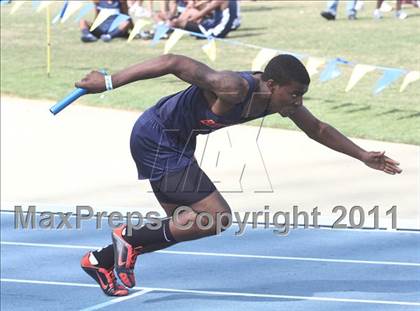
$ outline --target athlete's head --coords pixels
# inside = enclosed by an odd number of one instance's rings
[[[270,60],[262,75],[262,80],[265,81],[271,93],[270,106],[270,110],[274,112],[278,112],[284,117],[291,115],[298,107],[302,105],[302,96],[307,90],[310,83],[310,77],[304,65],[295,57],[291,55],[283,54],[277,56]]]

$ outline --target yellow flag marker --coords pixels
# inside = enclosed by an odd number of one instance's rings
[[[403,92],[409,84],[414,82],[420,79],[420,72],[418,71],[411,71],[406,75],[400,88],[400,92]]]
[[[175,31],[174,31],[166,42],[165,44],[164,53],[165,54],[169,53],[169,52],[176,44],[182,37],[185,33],[185,31],[180,29],[175,29]]]
[[[376,67],[370,65],[358,64],[354,67],[352,74],[345,90],[345,92],[349,92],[366,74],[376,69]]]
[[[84,1],[77,0],[79,1],[69,1],[68,4],[67,8],[61,20],[61,23],[63,23],[69,19],[71,15],[72,15],[84,5]]]
[[[100,25],[109,17],[115,14],[114,13],[114,12],[107,10],[101,10],[98,15],[94,22],[93,23],[90,29],[90,33],[91,32],[97,28]]]
[[[308,72],[309,76],[313,76],[314,74],[318,73],[318,68],[325,64],[326,60],[323,58],[312,57],[308,57],[308,62],[307,60],[306,68]]]
[[[129,37],[127,41],[127,43],[129,43],[134,39],[135,35],[137,35],[143,27],[149,24],[150,22],[146,20],[140,19],[135,23],[135,25],[130,33]]]
[[[252,71],[261,71],[265,68],[263,68],[266,63],[278,54],[278,51],[272,49],[268,49],[264,48],[260,50],[260,51],[257,55],[253,61],[252,66]]]
[[[204,52],[209,58],[210,60],[214,62],[216,59],[216,44],[215,39],[210,39],[210,41],[205,45],[202,48]]]
[[[10,14],[12,15],[13,14],[24,4],[29,1],[15,1],[15,3],[11,10]]]

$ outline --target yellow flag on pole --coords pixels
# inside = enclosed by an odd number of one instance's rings
[[[420,72],[418,71],[411,71],[406,75],[400,88],[400,92],[403,92],[409,84],[414,82],[420,79]]]
[[[345,90],[345,92],[349,92],[366,74],[376,69],[376,67],[370,65],[358,64],[354,67],[352,74]]]
[[[262,49],[261,49],[253,61],[252,66],[252,71],[261,71],[265,68],[263,68],[266,63],[278,54],[278,51],[272,49],[268,49],[264,48]]]
[[[113,12],[109,10],[101,10],[93,23],[90,29],[90,33],[91,32],[97,28],[100,25],[109,17],[115,14]]]
[[[15,1],[15,3],[11,10],[10,14],[12,15],[13,14],[24,4],[29,1]]]
[[[306,68],[308,72],[309,76],[313,76],[314,74],[318,73],[318,68],[325,64],[326,61],[325,58],[309,57],[308,58],[308,62],[307,60]]]
[[[202,48],[204,52],[209,58],[210,60],[214,62],[216,59],[216,44],[215,39],[210,39],[208,43],[202,47]]]
[[[78,1],[69,1],[67,8],[62,18],[61,19],[61,23],[63,23],[69,19],[71,15],[72,15],[84,5],[84,1],[76,0]]]
[[[169,52],[176,44],[182,37],[185,33],[185,31],[180,29],[175,29],[175,31],[174,31],[166,42],[165,44],[164,53],[165,54],[169,53]]]
[[[142,19],[139,19],[134,25],[133,30],[131,30],[130,35],[128,38],[127,43],[130,43],[134,38],[140,31],[143,27],[149,24],[150,24],[150,22],[146,20]]]

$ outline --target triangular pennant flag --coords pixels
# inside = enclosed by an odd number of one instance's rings
[[[83,1],[70,1],[66,10],[64,13],[62,18],[61,19],[61,23],[63,23],[67,21],[70,17],[72,15],[83,6]]]
[[[43,9],[51,5],[52,3],[53,5],[53,2],[48,0],[42,0],[38,6],[36,12],[38,13]]]
[[[337,65],[340,62],[336,59],[332,59],[334,60],[329,61],[325,68],[321,74],[320,76],[320,80],[321,82],[325,82],[329,80],[331,80],[341,75],[341,73]]]
[[[129,37],[127,41],[127,43],[131,42],[134,38],[140,31],[144,26],[149,24],[150,22],[146,20],[142,19],[139,19],[135,24],[131,32],[130,33]]]
[[[109,10],[100,10],[99,14],[98,15],[92,25],[90,29],[90,33],[91,32],[97,28],[100,25],[108,18],[113,15],[115,15],[114,12],[113,12]]]
[[[169,52],[176,44],[182,37],[186,32],[183,30],[179,29],[175,29],[175,30],[171,35],[165,44],[164,53],[165,54],[169,53]]]
[[[166,34],[169,29],[169,27],[165,24],[158,24],[156,28],[155,29],[154,35],[153,39],[151,43],[152,46],[156,45],[162,37]]]
[[[390,69],[385,69],[383,76],[378,81],[376,84],[374,91],[374,95],[378,94],[400,77],[404,72],[404,70],[398,69],[388,68]]]
[[[358,64],[354,67],[352,74],[345,90],[345,92],[347,92],[351,90],[366,74],[376,69],[376,67],[370,65]]]
[[[278,54],[278,51],[271,49],[262,48],[259,52],[253,61],[252,66],[252,71],[261,71],[264,69],[264,65],[268,63],[268,61],[269,61]]]
[[[11,10],[10,14],[12,15],[13,14],[24,4],[26,4],[24,3],[29,1],[15,1],[14,5]]]
[[[307,60],[306,68],[308,72],[309,76],[313,76],[314,74],[318,73],[318,68],[325,64],[325,59],[323,58],[312,57],[308,57],[308,62]]]
[[[69,2],[70,1],[66,0],[64,3],[64,4],[62,8],[58,14],[56,15],[52,21],[52,24],[54,24],[58,22],[64,15],[67,9]]]
[[[214,62],[216,59],[216,53],[217,55],[216,48],[216,42],[214,38],[211,38],[206,45],[205,44],[202,48],[204,52],[209,58],[210,60]]]
[[[130,17],[130,16],[123,14],[119,14],[114,20],[109,29],[108,32],[111,32],[118,27],[123,22],[131,18]]]
[[[79,11],[79,13],[75,19],[75,22],[79,22],[82,18],[92,10],[96,7],[95,6],[93,3],[89,2],[90,3],[86,3],[83,8]]]
[[[403,92],[409,84],[414,82],[420,79],[420,72],[418,71],[411,71],[406,75],[400,88],[400,92]]]

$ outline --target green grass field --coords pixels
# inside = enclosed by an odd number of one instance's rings
[[[340,5],[338,20],[329,23],[320,17],[319,12],[324,9],[325,1],[268,1],[242,2],[242,26],[237,32],[232,32],[229,38],[250,44],[322,57],[340,57],[354,62],[415,70],[420,70],[420,9],[404,6],[410,17],[402,21],[394,19],[393,13],[387,13],[382,21],[372,20],[373,2],[365,1],[365,10],[359,13],[357,22],[346,20],[344,3]],[[52,25],[52,69],[50,79],[46,74],[46,21],[45,12],[35,13],[30,4],[26,4],[14,15],[9,14],[12,5],[1,6],[1,93],[25,98],[58,100],[73,89],[73,84],[92,69],[106,68],[111,73],[137,62],[163,54],[164,42],[152,47],[148,41],[136,40],[129,44],[122,40],[117,39],[109,43],[84,44],[80,41],[78,27],[73,18],[63,24]],[[403,78],[377,96],[372,95],[373,87],[380,76],[380,72],[370,73],[351,91],[345,94],[344,90],[351,73],[350,67],[342,67],[342,75],[337,79],[320,84],[318,75],[312,78],[313,82],[304,103],[319,118],[333,125],[348,136],[420,145],[420,81],[413,83],[402,93],[398,92]],[[136,83],[106,94],[102,98],[98,95],[85,96],[78,102],[84,104],[135,110],[142,110],[152,105],[161,97],[183,88],[185,84],[169,76]],[[171,52],[187,55],[202,61],[218,69],[248,70],[259,50],[218,42],[217,62],[211,63],[200,48],[206,42],[185,36]],[[288,120],[276,116],[267,118],[265,125],[291,129],[296,127]],[[55,3],[52,7],[52,17],[58,12],[60,5]]]

